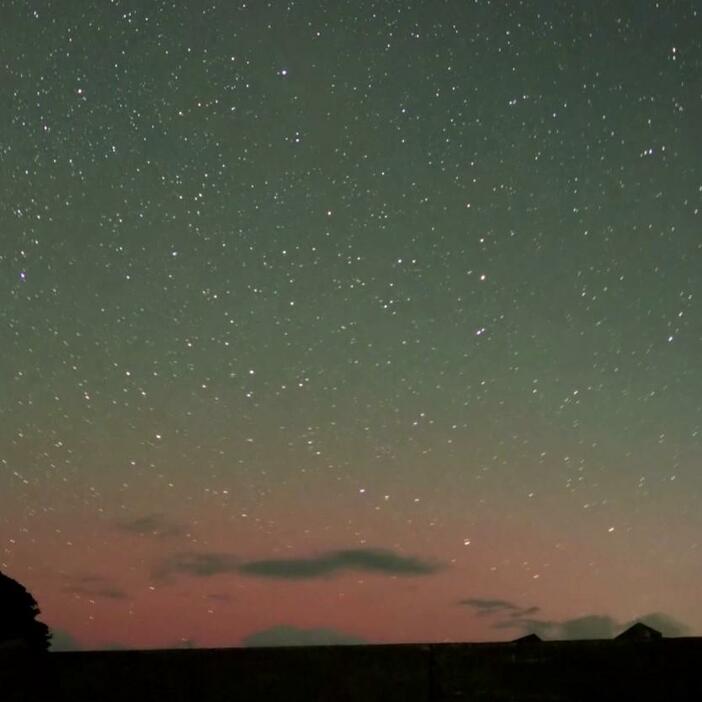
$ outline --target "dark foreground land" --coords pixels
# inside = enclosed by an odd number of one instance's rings
[[[495,701],[569,701],[652,700],[667,702],[702,700],[702,638],[681,638],[646,641],[594,641],[464,644],[395,645],[261,649],[182,650],[49,653],[38,657],[7,653],[0,655],[0,701],[5,702],[225,702],[381,702]]]

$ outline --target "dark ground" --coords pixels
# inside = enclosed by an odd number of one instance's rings
[[[681,638],[649,641],[604,641],[407,645],[249,649],[78,652],[51,653],[36,657],[7,653],[0,656],[0,699],[4,702],[182,702],[189,700],[208,702],[322,702],[378,701],[435,702],[452,700],[493,701],[573,701],[652,700],[667,702],[702,700],[702,638]]]

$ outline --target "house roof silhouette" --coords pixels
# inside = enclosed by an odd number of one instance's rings
[[[637,622],[614,638],[620,640],[642,641],[645,640],[657,640],[662,638],[662,633],[640,622]]]
[[[535,633],[531,633],[514,640],[513,643],[525,644],[538,643],[543,640]]]

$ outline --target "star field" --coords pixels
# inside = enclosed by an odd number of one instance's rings
[[[3,89],[0,142],[0,569],[28,585],[64,646],[226,646],[278,636],[376,642],[505,639],[533,631],[572,634],[574,619],[610,628],[647,615],[668,633],[699,632],[702,421],[702,256],[700,159],[702,16],[694,3],[626,2],[600,8],[531,1],[177,3],[96,1],[74,4],[10,2],[0,30]]]

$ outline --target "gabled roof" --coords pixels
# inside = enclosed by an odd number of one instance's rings
[[[521,644],[528,643],[526,644],[534,643],[538,643],[542,641],[540,637],[536,634],[532,633],[527,635],[526,635],[514,640],[513,643],[517,643]]]
[[[639,621],[614,638],[618,640],[628,640],[637,641],[662,639],[662,633],[640,622]]]

